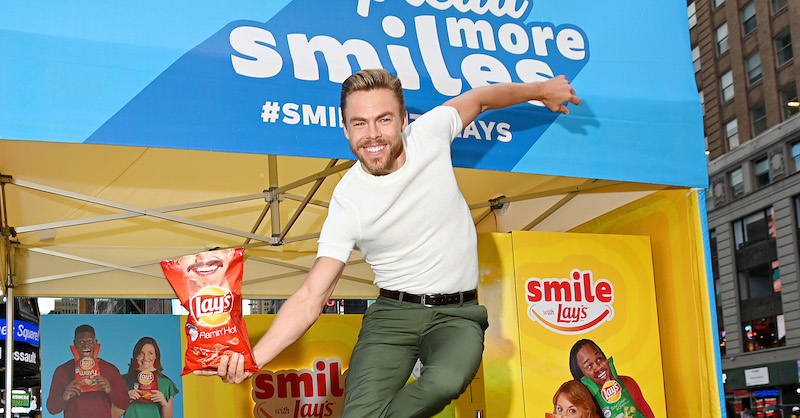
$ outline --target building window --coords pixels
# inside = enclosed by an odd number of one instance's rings
[[[712,274],[714,279],[716,280],[720,278],[719,269],[716,230],[709,230],[710,257],[712,264]]]
[[[760,102],[753,106],[750,110],[754,136],[758,136],[760,133],[764,132],[767,128],[766,110],[764,102]]]
[[[714,7],[717,8],[718,8],[723,5],[725,0],[713,0],[714,2]]]
[[[762,157],[764,158],[759,159],[754,162],[754,174],[756,185],[759,188],[768,185],[770,182],[769,161],[767,157]]]
[[[772,10],[773,14],[778,12],[782,10],[787,7],[788,1],[786,0],[773,0],[771,1],[772,5]]]
[[[789,29],[787,29],[783,32],[775,37],[775,48],[777,56],[777,65],[780,66],[784,64],[793,58],[793,53],[792,49],[791,36]]]
[[[739,270],[740,299],[744,300],[760,298],[771,295],[774,291],[773,286],[773,272],[770,263],[765,263],[743,270]]]
[[[736,118],[726,123],[725,128],[725,133],[729,148],[731,150],[739,145],[738,132],[738,124]]]
[[[743,195],[744,193],[743,173],[742,168],[740,168],[733,171],[728,174],[730,185],[731,190],[731,194],[733,198],[737,198]]]
[[[781,88],[780,92],[781,98],[781,106],[784,120],[800,112],[800,103],[798,100],[798,96],[796,84],[793,82]]]
[[[696,47],[692,48],[691,54],[692,54],[693,65],[695,73],[699,72],[701,68],[700,53],[700,51],[699,46],[694,46]]]
[[[741,9],[741,16],[743,27],[743,32],[745,36],[753,32],[757,27],[757,21],[755,3],[753,0]]]
[[[696,3],[692,1],[687,7],[687,9],[689,24],[690,29],[697,25],[696,7]]]
[[[748,76],[748,83],[751,85],[761,80],[762,76],[761,62],[760,53],[757,51],[746,59],[746,64]]]
[[[747,266],[739,269],[739,291],[741,300],[745,300],[767,296],[781,291],[779,276],[775,277],[777,260],[772,260],[775,256],[770,256],[769,251],[764,251],[760,260],[748,260]],[[767,209],[748,216],[734,222],[734,238],[737,252],[751,248],[759,248],[770,239],[774,240],[776,236],[774,221],[774,212],[771,207]]]
[[[795,168],[795,172],[800,171],[800,141],[798,141],[791,144],[791,153]],[[800,221],[800,217],[798,220]]]
[[[732,71],[728,71],[721,76],[720,80],[723,102],[726,102],[730,100],[734,97],[734,89],[733,82]]]
[[[705,112],[704,103],[705,105],[704,99],[704,95],[703,91],[699,91],[698,94],[701,106],[701,111],[705,116]],[[708,148],[707,146],[706,149]]]
[[[735,264],[737,268],[740,314],[742,325],[744,351],[753,351],[785,345],[785,330],[781,297],[782,288],[779,263],[777,259],[776,232],[773,207],[770,207],[733,222],[733,228],[735,247]]]
[[[777,347],[785,346],[785,327],[784,314],[774,316],[766,317],[743,322],[743,345],[744,351],[748,352]]]
[[[737,251],[747,247],[751,247],[767,240],[776,238],[776,231],[774,221],[774,209],[770,207],[738,220],[734,222],[734,234],[735,248]],[[741,171],[741,167],[740,169],[736,171]]]
[[[716,230],[709,230],[710,256],[712,264],[712,274],[714,279],[716,280],[720,278],[719,271],[717,241]]]
[[[716,39],[718,47],[718,54],[721,55],[728,51],[729,47],[728,36],[729,35],[728,30],[727,22],[726,22],[716,29]]]
[[[720,280],[717,244],[716,230],[710,230],[709,235],[710,255],[712,267],[712,272],[714,283],[715,298],[716,304],[717,320],[721,355],[726,356],[726,332],[723,325],[722,297],[720,289],[719,278]]]

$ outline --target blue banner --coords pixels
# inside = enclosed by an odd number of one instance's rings
[[[701,111],[691,63],[686,8],[680,2],[612,2],[539,0],[353,0],[347,1],[295,0],[280,2],[194,2],[190,11],[178,5],[152,1],[84,5],[59,3],[43,8],[22,1],[1,4],[0,52],[7,60],[0,68],[0,138],[181,148],[333,158],[353,158],[340,129],[339,84],[350,74],[362,68],[384,67],[401,77],[411,118],[471,88],[503,81],[530,82],[564,74],[583,100],[583,106],[570,105],[571,115],[555,114],[531,102],[484,114],[464,131],[452,146],[454,163],[461,167],[702,187],[707,183]]]
[[[14,341],[27,343],[38,347],[40,344],[40,335],[39,326],[25,321],[18,320],[14,320],[13,336]],[[7,326],[4,322],[1,328],[0,326],[0,340],[5,341],[8,333]]]

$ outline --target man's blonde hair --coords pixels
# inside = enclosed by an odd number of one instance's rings
[[[405,104],[402,86],[399,78],[395,76],[383,69],[365,69],[351,75],[342,83],[341,98],[340,106],[342,114],[342,118],[346,121],[345,111],[347,99],[352,93],[359,91],[367,91],[384,88],[390,90],[394,95],[398,102],[400,109],[400,114],[405,116]]]

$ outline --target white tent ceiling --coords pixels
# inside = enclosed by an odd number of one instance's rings
[[[325,218],[327,204],[336,183],[353,161],[336,161],[311,158],[100,145],[0,140],[0,183],[3,187],[2,218],[9,228],[15,291],[16,296],[72,296],[169,297],[174,296],[157,262],[218,247],[244,246],[246,258],[243,292],[247,296],[286,296],[296,289],[315,256],[317,234]],[[515,230],[567,231],[602,214],[667,186],[467,169],[455,169],[459,183],[480,232],[504,232]],[[370,269],[355,252],[334,294],[340,297],[370,296],[376,294]]]

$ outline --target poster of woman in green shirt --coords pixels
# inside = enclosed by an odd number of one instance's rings
[[[173,418],[173,400],[178,391],[177,387],[172,380],[163,374],[163,368],[161,364],[161,354],[156,340],[150,337],[142,337],[134,347],[128,371],[123,377],[126,384],[131,402],[124,415],[125,418]]]

